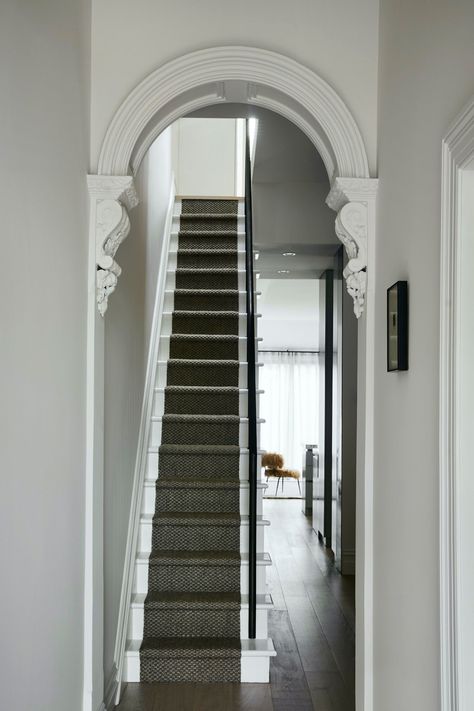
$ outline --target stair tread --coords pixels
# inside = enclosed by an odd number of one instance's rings
[[[239,215],[235,212],[227,213],[214,213],[210,212],[208,213],[200,212],[198,213],[181,213],[180,218],[185,220],[192,219],[190,220],[203,219],[235,219],[239,217],[244,217],[244,215]]]
[[[212,423],[221,422],[238,422],[245,421],[249,418],[242,418],[238,415],[226,414],[220,414],[216,415],[210,414],[193,414],[165,413],[162,417],[163,421],[192,422]]]
[[[236,512],[168,512],[160,512],[153,517],[153,525],[166,525],[170,524],[181,525],[195,525],[199,526],[220,525],[228,525],[241,527],[241,518],[240,513]]]
[[[235,335],[227,334],[189,334],[171,334],[170,338],[176,340],[188,340],[211,341],[234,341],[239,340],[239,336]]]
[[[164,387],[164,391],[189,393],[194,392],[198,393],[202,392],[209,393],[215,391],[223,394],[227,393],[242,392],[246,392],[246,389],[240,388],[236,386],[189,386],[185,385],[181,386],[172,385]],[[193,363],[196,361],[192,361]]]
[[[182,444],[164,444],[159,447],[160,453],[193,454],[203,453],[227,455],[231,456],[241,452],[241,448],[237,445],[216,445],[194,444],[190,445]]]
[[[230,248],[228,247],[218,247],[214,248],[204,247],[183,247],[178,250],[179,254],[204,255],[227,254],[235,254],[239,252],[239,251],[243,252],[245,250],[240,250],[235,247]]]
[[[225,565],[240,566],[241,562],[241,556],[238,551],[220,550],[199,550],[195,551],[187,550],[164,550],[153,550],[149,557],[149,564],[162,563],[177,565],[203,565],[207,564],[216,565]]]
[[[189,296],[194,295],[203,296],[208,295],[213,296],[217,296],[221,295],[226,296],[233,296],[241,294],[246,294],[246,291],[241,291],[237,289],[177,289],[171,292],[178,295]]]
[[[163,657],[189,657],[194,658],[198,657],[202,658],[223,656],[228,657],[240,657],[241,653],[241,643],[239,638],[227,637],[172,637],[168,638],[154,637],[144,637],[141,647],[141,653],[158,658]]]
[[[198,478],[186,479],[180,478],[168,478],[162,479],[158,478],[156,481],[156,486],[160,488],[167,488],[190,489],[200,488],[223,489],[240,489],[241,486],[240,481],[235,481],[223,479]]]
[[[242,316],[246,316],[244,312],[224,310],[225,311],[213,310],[187,310],[175,309],[172,313],[179,316],[183,317],[196,318],[207,318],[211,317],[220,318],[230,318],[237,319]]]
[[[241,363],[244,364],[244,362],[239,360],[231,359],[184,359],[172,358],[167,361],[168,365],[196,365],[203,366],[203,365],[211,367],[220,366],[225,367],[234,366],[238,367]]]
[[[239,270],[234,267],[183,267],[179,266],[176,270],[172,270],[176,273],[193,273],[195,272],[212,274],[216,273],[221,274],[219,273],[225,274],[241,272],[241,273],[245,273],[245,269]]]
[[[240,609],[241,599],[240,592],[168,592],[150,591],[145,600],[145,605],[150,608],[177,609]]]

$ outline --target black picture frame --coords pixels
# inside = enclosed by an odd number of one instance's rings
[[[408,285],[407,281],[398,281],[387,289],[387,372],[405,371],[408,370]]]

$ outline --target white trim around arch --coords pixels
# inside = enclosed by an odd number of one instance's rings
[[[346,105],[330,85],[308,68],[281,54],[249,46],[224,46],[201,50],[184,55],[160,67],[143,80],[128,96],[119,108],[108,127],[100,153],[98,173],[105,175],[124,175],[137,170],[144,155],[153,141],[168,124],[186,113],[201,107],[226,100],[226,81],[247,82],[246,101],[279,112],[298,125],[311,139],[320,153],[331,181],[336,177],[369,178],[369,173],[367,156],[362,137],[355,121]],[[161,113],[166,106],[165,117]]]
[[[461,199],[462,173],[474,159],[474,99],[452,125],[442,144],[441,244],[440,335],[440,406],[439,435],[440,481],[439,485],[440,507],[440,587],[441,711],[464,711],[460,681],[459,638],[460,630],[459,610],[460,552],[458,499],[459,495],[459,437],[457,418],[457,368],[459,356],[460,273]]]
[[[93,493],[102,491],[103,421],[103,371],[104,365],[102,317],[97,315],[97,270],[99,266],[102,304],[116,287],[120,269],[114,259],[116,250],[128,231],[125,212],[137,202],[132,179],[147,149],[160,132],[173,121],[199,106],[236,100],[231,91],[239,84],[240,100],[266,107],[288,118],[306,133],[322,156],[332,184],[326,203],[338,214],[337,233],[345,245],[350,261],[351,292],[359,304],[358,373],[358,413],[356,573],[356,711],[373,711],[372,647],[373,527],[373,464],[375,285],[375,217],[377,180],[369,177],[367,156],[359,129],[347,106],[333,89],[312,71],[279,54],[249,47],[217,47],[186,55],[156,70],[132,91],[113,117],[103,142],[97,176],[88,176],[91,205],[89,282],[88,365],[88,477],[86,556],[95,569],[87,574],[89,601],[85,623],[85,669],[90,698],[96,698],[92,684],[94,660],[99,659],[101,650],[102,580],[101,498]],[[97,711],[85,701],[83,711]]]

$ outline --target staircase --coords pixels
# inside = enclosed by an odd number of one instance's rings
[[[267,611],[272,602],[265,590],[265,567],[272,562],[264,551],[264,526],[268,523],[262,519],[262,485],[259,484],[257,514],[257,640],[248,640],[248,544],[249,520],[248,451],[244,203],[238,200],[185,199],[176,201],[168,260],[168,268],[143,496],[124,671],[124,681],[168,682],[268,682],[269,658],[275,654],[267,629]]]

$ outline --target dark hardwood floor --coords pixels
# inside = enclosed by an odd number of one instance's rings
[[[296,500],[270,499],[264,501],[264,514],[271,522],[271,527],[266,529],[266,549],[272,554],[273,566],[268,571],[268,580],[275,607],[269,614],[270,632],[278,655],[271,661],[270,684],[222,684],[210,685],[188,684],[127,684],[117,711],[354,711],[355,612],[354,607],[354,579],[340,576],[312,530],[310,522],[301,512],[301,502]]]

